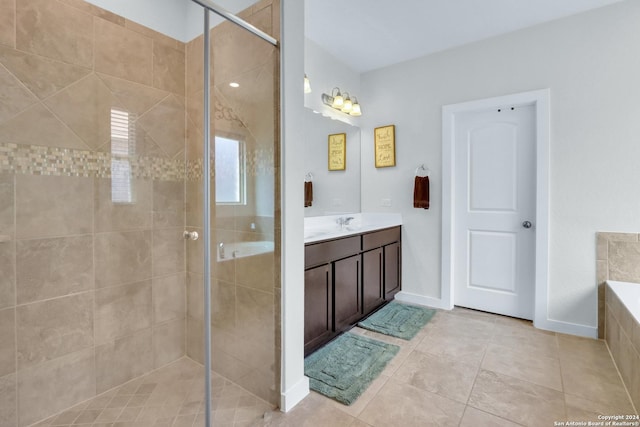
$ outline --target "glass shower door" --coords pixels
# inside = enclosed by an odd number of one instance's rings
[[[211,262],[210,274],[211,283],[210,316],[206,321],[203,297],[204,271],[202,241],[187,242],[187,355],[204,364],[203,336],[206,322],[210,324],[212,349],[211,357],[214,421],[216,416],[216,404],[231,392],[225,386],[250,393],[243,401],[250,402],[255,416],[279,404],[280,363],[279,332],[280,270],[279,245],[280,228],[279,207],[279,128],[278,124],[279,76],[279,49],[273,45],[231,22],[222,22],[212,28],[210,34],[210,112],[211,176],[210,180]],[[204,115],[203,38],[199,37],[187,44],[187,229],[203,232],[203,176],[202,172]],[[238,15],[268,34],[279,34],[279,11],[277,5],[261,1]]]

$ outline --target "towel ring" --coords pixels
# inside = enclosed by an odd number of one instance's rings
[[[416,168],[415,173],[416,176],[424,177],[429,176],[430,172],[430,170],[422,164]]]

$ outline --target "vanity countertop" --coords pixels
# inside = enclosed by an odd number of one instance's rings
[[[356,213],[354,214],[331,215],[311,217],[305,217],[304,222],[304,240],[305,244],[326,240],[345,237],[396,226],[402,225],[402,218],[400,213]],[[349,218],[352,218],[347,225],[341,226],[338,221]]]

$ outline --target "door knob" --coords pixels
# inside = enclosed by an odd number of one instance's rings
[[[531,228],[532,227],[532,223],[529,221],[524,221],[522,224],[523,227],[527,229]]]

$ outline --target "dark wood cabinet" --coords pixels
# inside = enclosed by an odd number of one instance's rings
[[[305,325],[304,330],[306,355],[349,328],[393,298],[401,288],[401,235],[399,226],[367,233],[305,245]]]
[[[401,290],[401,249],[400,242],[396,242],[383,247],[384,255],[384,299],[388,301],[393,299],[394,295]]]
[[[362,283],[362,295],[363,307],[362,314],[366,316],[381,305],[384,301],[383,276],[383,248],[379,248],[362,253],[363,260]]]
[[[305,324],[304,331],[305,353],[327,341],[333,334],[333,324],[331,308],[333,297],[333,291],[331,269],[330,264],[325,264],[305,271],[305,309],[304,318]]]
[[[340,331],[346,329],[359,320],[361,315],[360,290],[360,277],[361,273],[360,269],[361,259],[360,254],[334,262],[334,311],[335,331]]]

